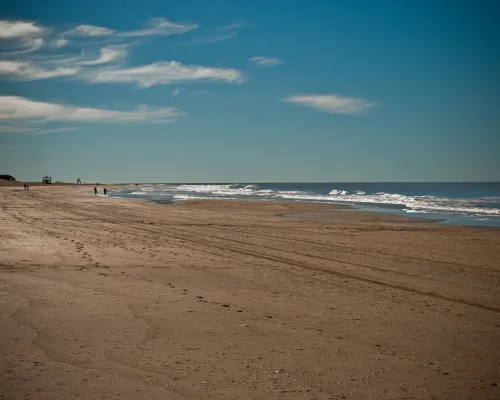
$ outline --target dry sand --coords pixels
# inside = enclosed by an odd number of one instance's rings
[[[477,399],[499,399],[500,369],[500,230],[444,226],[358,213],[340,207],[330,212],[331,206],[224,202],[200,202],[172,206],[94,196],[89,187],[40,187],[28,192],[11,187],[0,188],[0,399]]]

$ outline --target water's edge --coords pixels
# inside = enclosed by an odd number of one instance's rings
[[[205,184],[201,185],[183,184],[150,184],[124,185],[117,187],[110,194],[117,197],[132,198],[139,198],[165,204],[173,204],[191,200],[233,200],[335,204],[342,204],[363,212],[375,213],[422,220],[430,220],[441,224],[475,226],[487,226],[500,227],[500,183],[494,183],[440,183],[425,184],[405,183],[370,183],[366,184],[346,183],[302,183],[270,184],[257,183],[255,184]]]

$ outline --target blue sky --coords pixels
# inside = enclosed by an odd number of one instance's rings
[[[473,181],[500,180],[500,42],[500,7],[496,1],[283,1],[149,0],[135,1],[9,1],[3,1],[0,28],[0,173],[9,173],[21,180],[38,180],[45,174],[62,181],[142,182],[370,181]]]

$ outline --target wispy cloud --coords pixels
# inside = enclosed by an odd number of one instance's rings
[[[161,18],[156,18],[149,21],[146,28],[139,30],[128,31],[120,32],[118,36],[129,37],[152,36],[165,36],[184,33],[188,32],[197,28],[198,26],[195,24],[183,23],[175,23],[165,19]]]
[[[121,61],[128,57],[129,50],[133,43],[138,44],[143,41],[133,42],[134,38],[171,35],[185,33],[197,28],[197,24],[172,22],[160,17],[149,21],[143,29],[123,31],[101,26],[87,25],[80,25],[61,33],[55,29],[41,28],[32,22],[0,21],[0,26],[5,29],[0,33],[8,38],[7,43],[14,42],[16,44],[7,46],[8,51],[0,61],[0,78],[16,81],[30,81],[53,78],[70,77],[92,83],[115,83],[132,84],[145,88],[156,85],[209,80],[230,83],[238,83],[243,80],[241,72],[235,69],[210,67],[197,65],[184,65],[176,61],[160,61],[147,65],[125,67]],[[236,36],[237,32],[229,32],[212,37],[197,39],[190,44],[206,44],[228,39]],[[68,37],[72,42],[69,51],[74,51],[75,47],[81,46],[80,54],[63,53],[59,50],[66,47],[69,42]],[[42,47],[46,49],[35,54],[16,56],[22,53],[37,51]],[[0,48],[5,49],[5,41],[0,39]]]
[[[0,62],[0,76],[6,76],[13,80],[26,81],[31,81],[51,78],[60,77],[65,77],[74,75],[78,72],[78,68],[61,67],[53,68],[47,68],[36,65],[30,62],[18,61],[12,61],[4,60]]]
[[[55,39],[50,42],[50,46],[54,48],[61,48],[65,46],[69,43],[69,40],[62,38],[58,38],[60,39]]]
[[[64,32],[63,32],[62,36],[73,36],[90,37],[94,37],[109,36],[114,34],[116,32],[113,30],[108,28],[89,25],[80,25],[72,29]]]
[[[253,57],[249,60],[251,61],[255,64],[262,67],[269,67],[278,65],[284,63],[284,61],[280,59],[276,58],[265,57],[259,56],[255,56],[257,57]]]
[[[361,98],[348,97],[332,94],[327,95],[311,94],[307,94],[303,95],[296,95],[285,98],[284,101],[297,104],[303,106],[313,108],[320,111],[337,114],[352,114],[350,115],[358,114],[368,109],[375,107],[377,104]]]
[[[100,49],[100,55],[98,58],[86,61],[82,61],[77,64],[79,65],[88,66],[106,64],[115,61],[119,61],[125,58],[128,52],[126,46],[116,46],[112,47],[104,47]]]
[[[44,47],[45,43],[44,38],[21,38],[11,41],[4,49],[8,50],[1,53],[4,57],[10,57],[23,54],[34,52]]]
[[[169,61],[165,62],[158,62],[137,67],[89,71],[83,78],[91,82],[98,83],[122,83],[135,84],[142,88],[147,88],[156,85],[162,85],[198,81],[220,81],[228,83],[241,83],[243,79],[242,73],[235,69],[226,69],[192,65],[184,65],[175,61]]]
[[[27,81],[63,77],[69,77],[93,83],[109,84],[113,83],[128,84],[134,84],[141,88],[146,88],[154,86],[197,81],[216,81],[228,83],[243,83],[243,75],[241,71],[229,68],[219,68],[196,65],[185,65],[176,61],[170,61],[156,62],[151,64],[126,68],[120,65],[104,66],[113,62],[119,62],[127,57],[129,48],[125,45],[103,47],[99,51],[99,55],[91,57],[82,53],[78,56],[68,57],[35,58],[31,61],[22,61],[0,60],[0,78],[4,77],[16,81]]]
[[[181,92],[181,88],[175,88],[173,92],[172,93],[173,96],[178,96]]]
[[[197,25],[193,24],[176,23],[162,18],[154,18],[149,21],[144,29],[125,31],[119,31],[104,27],[88,25],[80,25],[63,33],[63,36],[96,37],[116,36],[117,37],[131,37],[154,36],[166,36],[188,32],[197,28]]]
[[[23,38],[42,35],[44,33],[45,29],[36,25],[34,22],[13,21],[5,20],[0,20],[0,39],[4,39]]]
[[[77,107],[61,104],[38,101],[16,96],[0,96],[0,131],[16,133],[34,133],[38,134],[75,129],[72,127],[55,128],[42,126],[45,124],[66,122],[79,123],[126,123],[134,122],[151,123],[166,123],[182,118],[185,114],[174,108],[153,108],[142,106],[135,110],[129,111]]]
[[[62,128],[44,129],[38,130],[36,129],[32,131],[26,133],[41,135],[47,134],[50,133],[56,133],[65,132],[74,131],[78,129],[77,127],[66,127]]]
[[[0,20],[0,49],[4,52],[0,53],[3,57],[33,52],[43,47],[45,43],[43,37],[47,33],[47,29],[39,26],[32,22],[15,21],[5,20]]]
[[[0,132],[17,133],[22,134],[41,135],[49,133],[66,132],[70,131],[74,131],[78,129],[77,127],[73,127],[55,128],[45,129],[25,127],[19,127],[8,125],[0,125]]]
[[[230,32],[230,33],[204,37],[196,38],[192,40],[182,43],[184,44],[181,45],[186,46],[205,45],[219,42],[234,38],[238,36],[238,32]]]
[[[232,30],[241,28],[246,26],[246,23],[245,23],[241,21],[237,22],[234,22],[230,24],[226,25],[216,28],[218,30]]]

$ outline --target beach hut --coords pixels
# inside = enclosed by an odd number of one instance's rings
[[[42,183],[47,184],[49,184],[53,183],[51,181],[51,177],[48,176],[44,176],[42,179]]]

